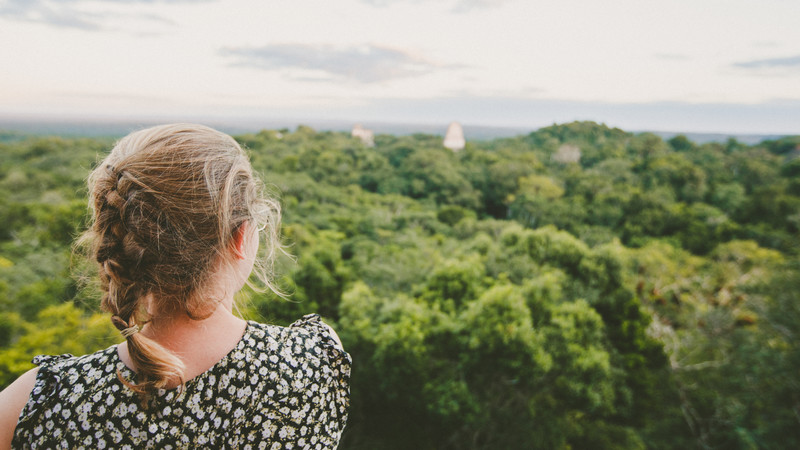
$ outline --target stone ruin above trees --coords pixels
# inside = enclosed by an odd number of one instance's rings
[[[360,140],[364,146],[369,147],[375,147],[374,138],[374,134],[372,130],[366,129],[360,124],[356,124],[353,128],[351,132],[351,136]]]
[[[465,140],[462,127],[458,122],[452,122],[449,126],[447,130],[446,135],[443,142],[443,146],[451,150],[456,151],[462,150],[465,146]]]

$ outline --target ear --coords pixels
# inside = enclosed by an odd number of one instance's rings
[[[234,256],[238,259],[243,260],[246,258],[245,252],[246,244],[246,238],[248,234],[250,227],[250,222],[244,222],[235,229],[231,240],[232,250],[234,252]]]

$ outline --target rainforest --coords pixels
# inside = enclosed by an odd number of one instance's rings
[[[282,236],[288,254],[278,258],[278,283],[287,298],[249,288],[239,295],[239,313],[246,318],[284,325],[315,311],[336,328],[353,361],[350,416],[341,449],[463,449],[800,448],[800,136],[747,145],[734,140],[697,144],[681,134],[667,140],[651,133],[631,133],[590,121],[549,126],[522,136],[468,142],[461,151],[444,149],[441,135],[376,135],[372,147],[346,133],[302,127],[236,135],[270,192],[280,200],[283,211]],[[87,353],[116,344],[120,339],[108,316],[99,311],[99,294],[90,265],[74,242],[88,223],[86,175],[114,144],[114,138],[69,138],[0,132],[0,389],[31,368],[36,354]]]

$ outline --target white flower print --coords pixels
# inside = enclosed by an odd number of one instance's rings
[[[41,367],[29,401],[46,406],[24,409],[14,436],[13,447],[62,448],[171,448],[182,449],[203,447],[212,448],[333,448],[337,445],[346,420],[349,397],[350,358],[336,342],[329,328],[320,322],[318,316],[307,316],[288,328],[249,322],[245,335],[233,350],[209,370],[190,381],[181,395],[174,390],[159,390],[145,410],[141,409],[137,396],[116,377],[117,369],[129,380],[135,375],[119,361],[116,346],[85,356],[40,356],[33,361]]]

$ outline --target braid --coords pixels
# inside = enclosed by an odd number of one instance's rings
[[[154,390],[175,382],[183,383],[183,362],[155,342],[135,332],[131,333],[126,330],[138,329],[142,306],[140,302],[149,291],[148,287],[151,283],[147,278],[147,271],[137,270],[148,258],[148,249],[137,242],[136,231],[127,225],[142,222],[134,216],[143,209],[135,207],[139,199],[136,193],[138,186],[129,179],[124,172],[117,173],[110,165],[106,167],[109,176],[97,179],[94,203],[97,214],[93,228],[96,238],[95,258],[100,266],[101,287],[104,292],[100,307],[112,314],[111,320],[115,327],[122,332],[128,342],[129,355],[138,369],[136,384],[121,378],[123,382],[139,394],[144,404]],[[157,353],[164,361],[152,357]]]
[[[98,212],[94,227],[94,233],[98,236],[95,257],[100,266],[101,285],[104,291],[102,306],[110,311],[122,321],[127,322],[135,311],[138,298],[128,298],[131,294],[135,294],[136,283],[125,258],[124,245],[128,232],[125,223],[125,201],[117,191],[117,185],[123,174],[117,174],[111,166],[106,166],[110,176],[98,180],[95,202],[95,207]]]

